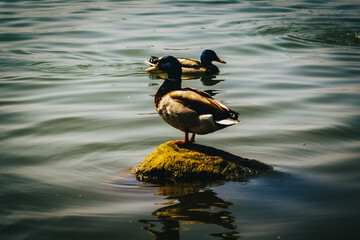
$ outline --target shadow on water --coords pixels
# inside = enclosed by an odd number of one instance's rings
[[[191,183],[180,183],[169,185],[164,185],[160,186],[157,195],[161,196],[165,196],[168,202],[160,204],[166,206],[159,208],[151,214],[158,219],[150,219],[152,220],[142,219],[138,221],[147,225],[142,228],[155,237],[156,240],[180,239],[180,231],[190,230],[188,229],[190,228],[182,227],[182,224],[191,225],[207,224],[216,225],[224,228],[224,231],[213,233],[209,233],[210,236],[218,237],[218,239],[227,240],[239,239],[239,233],[236,229],[235,218],[229,210],[229,206],[234,204],[233,203],[222,200],[213,190],[207,188],[208,183],[195,182]],[[212,226],[209,231],[215,231]]]

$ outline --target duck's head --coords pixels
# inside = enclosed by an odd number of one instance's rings
[[[226,62],[218,57],[216,53],[212,50],[207,49],[203,51],[200,58],[201,60],[202,65],[205,67],[211,66],[212,65],[212,61],[216,61],[225,64]]]
[[[146,71],[160,70],[165,72],[168,74],[168,78],[173,79],[181,79],[182,72],[182,68],[180,63],[175,57],[171,56],[165,56],[158,61],[155,66],[151,67],[146,69]]]

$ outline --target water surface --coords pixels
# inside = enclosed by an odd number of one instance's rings
[[[0,165],[0,233],[1,239],[275,239],[355,239],[359,237],[358,222],[360,215],[359,201],[360,139],[360,4],[350,1],[156,1],[0,1]],[[157,146],[165,141],[183,138],[183,133],[167,125],[156,113],[153,106],[153,96],[163,80],[156,78],[143,71],[148,66],[143,62],[151,55],[171,55],[199,58],[201,52],[207,48],[215,50],[228,64],[219,66],[221,73],[211,78],[184,80],[183,85],[205,90],[240,114],[242,124],[211,134],[197,137],[198,143],[222,149],[243,157],[254,158],[274,166],[275,171],[241,183],[227,182],[161,185],[141,184],[128,172]]]

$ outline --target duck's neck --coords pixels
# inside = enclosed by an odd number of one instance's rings
[[[201,62],[201,63],[205,68],[209,68],[211,66],[215,66],[211,63],[213,62],[207,58],[203,53],[200,58]]]
[[[159,103],[161,100],[163,96],[172,91],[181,89],[181,77],[177,77],[174,79],[168,77],[161,86],[156,93],[154,98],[155,108],[157,108]]]

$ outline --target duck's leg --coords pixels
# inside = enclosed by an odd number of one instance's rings
[[[186,145],[190,143],[191,143],[189,139],[189,133],[187,132],[185,132],[185,139],[184,140],[180,140],[176,141],[176,144],[181,145]]]
[[[185,142],[183,143],[188,144],[189,143],[189,139],[188,132],[185,132]]]
[[[193,143],[195,140],[195,135],[197,134],[193,133],[190,139],[190,143]]]

